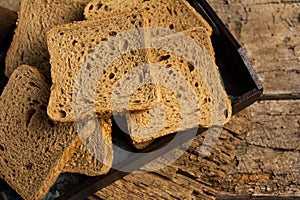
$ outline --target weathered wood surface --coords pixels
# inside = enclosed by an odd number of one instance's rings
[[[18,11],[19,7],[19,4],[20,0],[1,0],[0,2],[0,6],[6,8],[7,8],[14,11]]]
[[[291,1],[275,0],[209,0],[210,3],[220,17],[241,44],[246,51],[251,62],[264,86],[264,94],[272,94],[274,95],[290,93],[300,93],[300,5],[300,0]]]
[[[265,101],[256,103],[252,107],[252,124],[242,145],[238,147],[236,164],[231,170],[227,177],[225,182],[222,187],[223,193],[240,194],[265,194],[300,195],[300,105],[300,100],[291,100],[287,101]]]

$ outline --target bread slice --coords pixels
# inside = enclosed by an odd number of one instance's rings
[[[209,127],[215,125],[222,125],[230,120],[231,112],[231,103],[227,96],[222,84],[218,69],[216,65],[212,46],[210,38],[205,29],[201,28],[188,30],[180,34],[169,35],[163,31],[159,33],[155,32],[151,33],[151,42],[152,47],[157,47],[150,50],[150,62],[156,64],[156,73],[160,75],[158,82],[161,84],[161,93],[162,99],[159,105],[161,107],[155,110],[141,111],[132,111],[128,119],[129,134],[136,148],[145,148],[154,139],[168,134],[193,128],[200,126],[203,127]],[[193,58],[197,58],[201,60],[199,72],[195,66]],[[198,108],[192,109],[192,103],[191,98],[195,98],[198,104]],[[182,116],[184,110],[188,115],[188,120]],[[194,94],[187,91],[190,86]],[[199,45],[200,51],[196,51],[197,45]],[[189,42],[185,43],[186,38],[190,38]],[[184,76],[183,80],[180,76]],[[179,85],[178,89],[175,85]],[[212,105],[217,105],[217,108]],[[160,37],[153,37],[157,35]],[[170,87],[163,87],[165,85]]]
[[[48,114],[53,120],[63,122],[71,122],[75,120],[74,113],[79,117],[85,118],[95,112],[101,115],[106,113],[119,112],[126,110],[141,110],[149,108],[158,98],[158,94],[156,86],[150,84],[144,85],[143,84],[151,83],[152,77],[150,67],[142,65],[148,63],[147,53],[144,47],[145,43],[143,33],[139,28],[146,27],[145,14],[136,12],[110,18],[103,20],[95,20],[78,22],[59,26],[54,28],[48,32],[48,44],[51,57],[51,71],[53,84],[51,88],[51,94],[48,109]],[[136,86],[140,85],[144,86],[136,90],[133,90],[132,85]],[[119,96],[116,99],[111,97],[115,94]],[[77,114],[75,108],[76,106],[80,108]],[[124,106],[130,99],[129,106]],[[112,54],[118,55],[114,58]],[[132,99],[129,98],[133,92]]]
[[[69,159],[73,154],[80,143],[80,141],[74,129],[72,124],[56,124],[49,120],[46,111],[50,88],[46,83],[44,78],[37,69],[24,65],[15,70],[11,77],[0,98],[1,111],[0,114],[0,170],[1,177],[25,199],[42,199],[55,181]]]
[[[75,21],[82,20],[83,18],[83,11],[85,6],[90,0],[67,0],[63,1],[55,0],[21,0],[17,26],[11,45],[6,58],[6,65],[5,74],[9,78],[13,71],[22,64],[27,64],[36,67],[41,70],[46,77],[48,82],[50,82],[50,73],[49,54],[47,50],[46,37],[46,32],[56,25],[68,23]]]
[[[87,137],[83,144],[81,144],[64,168],[64,172],[67,172],[83,174],[90,176],[94,176],[106,174],[110,169],[112,165],[113,159],[112,139],[111,135],[112,129],[112,123],[110,118],[105,119],[101,119],[99,124],[97,119],[88,120],[93,123],[86,123],[89,124],[94,124],[89,126],[92,128],[91,132],[91,136]],[[98,131],[101,127],[102,132],[98,132]],[[96,149],[97,151],[93,150]]]
[[[149,25],[151,27],[164,28],[168,28],[173,29],[177,31],[181,31],[190,29],[194,27],[203,27],[208,31],[209,35],[213,32],[209,25],[197,11],[185,0],[133,0],[129,1],[111,0],[93,0],[89,3],[88,3],[85,9],[84,14],[87,19],[99,19],[104,18],[111,17],[120,13],[124,13],[131,12],[137,10],[143,9],[147,12]]]

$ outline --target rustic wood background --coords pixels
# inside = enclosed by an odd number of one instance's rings
[[[217,13],[246,51],[250,60],[264,86],[264,94],[260,101],[233,118],[225,128],[218,143],[210,156],[204,159],[200,159],[196,156],[198,145],[203,139],[204,133],[197,137],[190,149],[181,158],[171,165],[159,171],[151,173],[129,175],[89,197],[91,199],[141,198],[152,199],[213,199],[217,193],[220,199],[227,195],[281,195],[300,196],[300,50],[300,0],[208,0]],[[0,0],[0,5],[18,11],[18,0]]]

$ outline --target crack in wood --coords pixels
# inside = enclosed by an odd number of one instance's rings
[[[259,99],[259,101],[263,101],[276,100],[300,100],[300,93],[285,93],[281,94],[263,94]]]

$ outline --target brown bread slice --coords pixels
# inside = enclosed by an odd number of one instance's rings
[[[79,117],[85,118],[96,111],[100,115],[114,111],[121,112],[127,109],[132,110],[141,110],[149,108],[158,98],[157,88],[152,85],[147,85],[134,92],[129,103],[129,108],[125,108],[119,105],[129,102],[130,84],[137,85],[151,81],[151,76],[150,69],[146,66],[141,69],[138,66],[148,62],[147,53],[144,47],[143,31],[138,31],[137,28],[142,28],[147,26],[144,14],[135,12],[102,20],[95,20],[78,22],[71,24],[62,25],[54,28],[48,32],[48,45],[51,58],[51,71],[53,84],[51,88],[51,94],[48,106],[48,114],[52,120],[63,122],[74,122],[74,106],[80,106],[80,113],[75,113]],[[111,51],[116,52],[126,52],[111,62],[109,60]],[[118,90],[120,98],[112,98],[114,88],[120,87],[126,90],[126,94],[122,91]],[[75,98],[82,100],[84,103],[79,105]],[[114,38],[123,37],[115,43]],[[81,90],[85,91],[83,93],[77,92]],[[133,69],[138,69],[136,74]],[[120,79],[127,76],[127,79]],[[116,101],[113,105],[113,100]],[[100,47],[104,49],[99,50]]]
[[[150,62],[161,65],[157,67],[156,74],[162,74],[165,72],[170,75],[171,79],[176,79],[180,73],[185,77],[187,81],[192,87],[198,101],[200,112],[200,119],[197,114],[197,110],[189,112],[189,121],[184,122],[181,115],[183,110],[187,110],[191,106],[190,101],[184,99],[184,96],[179,93],[176,95],[174,91],[171,91],[172,87],[167,88],[161,85],[161,93],[162,99],[159,105],[164,109],[165,115],[159,110],[154,112],[146,111],[134,111],[130,113],[130,117],[128,117],[129,131],[130,136],[136,148],[144,148],[148,146],[153,139],[175,132],[197,127],[197,126],[206,127],[213,125],[221,125],[225,123],[230,119],[231,113],[231,103],[222,85],[218,69],[214,61],[214,53],[210,38],[206,31],[202,28],[198,28],[184,31],[185,36],[192,39],[186,47],[183,42],[184,38],[180,36],[172,36],[163,31],[159,33],[155,32],[151,33],[151,46],[160,48],[150,50]],[[196,56],[200,57],[203,62],[202,71],[197,71],[194,64],[185,59],[178,54],[171,53],[172,47],[168,44],[172,43],[172,39],[176,41],[175,48],[179,48],[186,57],[194,58],[191,53],[194,53],[188,49],[195,49],[192,43],[199,44],[202,49],[202,54]],[[213,111],[213,97],[223,110],[217,111]],[[183,91],[189,86],[184,84],[185,80],[180,82]],[[216,113],[221,116],[216,120],[211,116]],[[210,93],[209,87],[213,87],[213,94]],[[180,105],[179,99],[183,99],[184,104]],[[164,47],[170,47],[170,51],[162,49]],[[164,116],[166,120],[163,125]],[[189,98],[196,98],[191,95]],[[171,86],[175,86],[174,82]],[[161,119],[156,121],[153,119]],[[157,35],[160,37],[153,37]],[[185,54],[191,54],[190,56]]]
[[[84,7],[90,0],[78,0],[56,1],[54,0],[48,1],[35,0],[37,1],[28,0],[30,1],[22,0],[19,15],[18,26],[12,43],[6,58],[6,74],[8,77],[19,64],[26,63],[37,66],[41,69],[48,78],[50,77],[49,59],[49,55],[46,43],[46,32],[53,27],[57,25],[71,22],[83,19],[83,13]],[[109,167],[104,165],[104,166],[99,162],[93,161],[93,165],[91,164],[89,169],[84,166],[91,161],[91,156],[89,152],[85,151],[82,144],[76,151],[76,152],[70,161],[72,167],[65,167],[65,171],[77,173],[83,173],[87,175],[95,175],[106,173]],[[109,137],[106,137],[108,151],[109,149]],[[8,11],[0,9],[5,13],[9,14]],[[110,129],[106,129],[107,135]],[[106,124],[104,120],[101,121]]]
[[[89,176],[93,176],[105,174],[109,171],[112,165],[113,159],[112,139],[111,135],[112,129],[112,123],[110,118],[105,119],[100,119],[99,127],[94,123],[98,123],[98,119],[92,120],[93,124],[89,126],[93,129],[91,130],[91,134],[88,138],[89,144],[85,142],[79,146],[74,154],[65,166],[64,171],[67,172],[84,174]],[[100,127],[102,131],[102,135],[97,131]],[[93,148],[96,148],[97,151],[92,151]]]
[[[87,19],[98,19],[110,17],[116,15],[120,13],[125,13],[134,11],[142,9],[146,11],[148,16],[149,24],[150,27],[168,28],[173,29],[177,31],[181,31],[190,29],[196,27],[203,27],[209,32],[209,36],[213,32],[209,25],[197,11],[185,0],[132,0],[128,1],[110,0],[92,0],[85,8],[84,14]]]
[[[73,154],[80,143],[80,141],[74,129],[72,124],[56,124],[49,120],[46,111],[50,89],[44,78],[37,69],[24,65],[15,70],[11,77],[0,98],[1,111],[0,115],[0,171],[1,177],[25,199],[42,199],[55,181],[69,159]]]
[[[13,71],[22,64],[27,64],[33,66],[35,66],[41,70],[46,77],[48,82],[50,82],[50,73],[49,54],[47,50],[46,37],[46,32],[56,25],[68,23],[83,19],[83,11],[85,6],[90,0],[66,0],[62,1],[58,0],[21,0],[17,26],[14,37],[6,58],[6,65],[5,74],[9,78]]]

